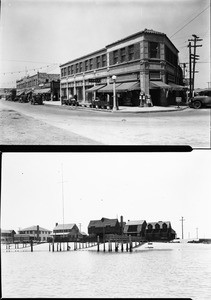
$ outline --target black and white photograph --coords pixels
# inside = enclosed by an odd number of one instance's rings
[[[159,298],[202,300],[211,298],[211,241],[210,208],[211,191],[210,186],[210,172],[211,158],[210,151],[203,150],[203,156],[199,150],[188,153],[68,153],[3,153],[1,205],[1,248],[2,298]]]
[[[93,0],[11,0],[1,0],[1,38],[0,95],[1,123],[0,143],[4,145],[188,145],[194,148],[210,148],[210,108],[211,104],[210,53],[210,0]]]

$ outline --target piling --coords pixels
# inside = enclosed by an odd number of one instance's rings
[[[118,252],[118,242],[115,242],[115,252]]]
[[[51,251],[50,241],[49,244],[49,251]]]
[[[130,252],[132,252],[132,246],[131,235],[129,235],[129,242]]]
[[[99,236],[97,236],[97,250],[99,253]]]
[[[52,252],[54,252],[54,237],[52,240]]]
[[[121,243],[121,250],[123,253],[124,248],[123,247],[123,240]]]
[[[61,250],[61,241],[60,243],[60,252]]]
[[[103,246],[103,250],[105,253],[105,240]]]
[[[126,242],[126,250],[128,253],[128,242]]]
[[[33,252],[33,240],[31,240],[31,252]]]

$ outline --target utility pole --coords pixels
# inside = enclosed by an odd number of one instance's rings
[[[202,45],[199,45],[195,44],[199,41],[201,41],[204,39],[200,39],[197,35],[194,34],[192,35],[194,39],[188,39],[189,43],[188,45],[189,49],[189,68],[190,86],[190,97],[192,97],[192,93],[194,92],[195,78],[195,73],[198,73],[198,71],[195,71],[196,60],[199,60],[199,55],[196,55],[196,48],[198,47],[202,47]],[[192,69],[192,59],[193,61],[193,72]],[[193,46],[194,50],[193,48],[193,55],[191,49]],[[193,45],[190,43],[193,42]]]
[[[182,217],[180,221],[182,222],[182,240],[184,238],[183,227],[183,222],[186,220]]]

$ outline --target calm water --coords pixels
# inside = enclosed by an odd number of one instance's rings
[[[147,249],[145,245],[135,252],[131,253],[124,252],[115,253],[88,251],[48,252],[48,246],[44,245],[40,248],[35,248],[33,253],[20,251],[12,252],[2,252],[1,258],[2,262],[2,297],[31,297],[58,297],[62,298],[73,297],[131,297],[135,298],[148,297],[189,297],[193,299],[211,299],[211,245],[199,244],[166,244],[160,248],[154,244],[154,249]]]

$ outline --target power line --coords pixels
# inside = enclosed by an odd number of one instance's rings
[[[210,7],[208,5],[207,7],[192,19],[188,22],[181,28],[178,30],[171,36],[169,37],[171,38],[175,35],[180,31],[194,20],[206,10]]]

